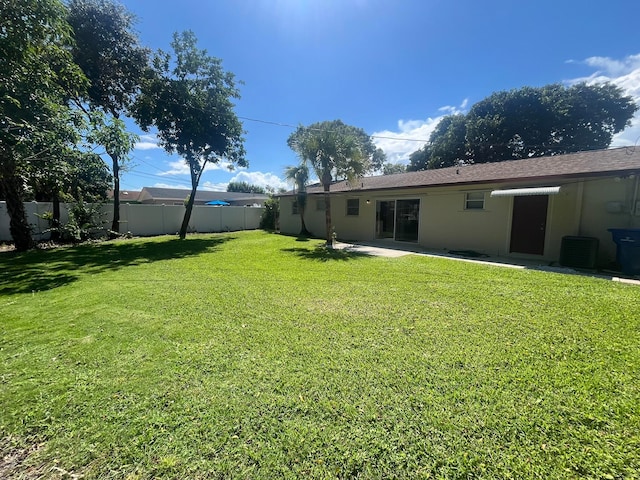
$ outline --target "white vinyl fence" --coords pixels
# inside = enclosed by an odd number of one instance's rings
[[[166,234],[176,234],[179,230],[184,216],[185,206],[178,205],[120,204],[120,233],[128,232],[136,236],[150,236]],[[243,230],[253,230],[258,228],[264,207],[217,206],[194,206],[190,220],[188,231],[201,233],[220,232]],[[44,202],[27,202],[25,205],[28,221],[32,227],[35,240],[45,240],[49,237],[49,233],[44,233],[50,225],[38,215],[52,211],[52,204]],[[0,202],[0,241],[11,241],[9,226],[10,219],[7,211],[6,202]],[[102,206],[104,227],[110,229],[113,213],[113,204],[106,204]],[[61,221],[64,225],[68,220],[67,204],[61,204]]]

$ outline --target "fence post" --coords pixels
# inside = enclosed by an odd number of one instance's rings
[[[164,202],[161,206],[161,210],[162,226],[162,232],[163,234],[167,234],[165,224],[166,224],[165,219],[165,205]]]

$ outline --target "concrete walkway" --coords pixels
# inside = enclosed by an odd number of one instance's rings
[[[400,247],[395,245],[391,246],[369,243],[347,243],[339,242],[334,245],[334,248],[375,256],[394,258],[410,255],[417,255],[438,258],[445,258],[450,260],[520,269],[529,269],[556,273],[587,276],[595,278],[605,279],[629,284],[640,285],[640,279],[636,278],[621,277],[616,275],[611,275],[600,273],[594,273],[576,270],[568,267],[548,265],[542,264],[533,260],[526,260],[498,257],[488,257],[480,259],[466,257],[445,253],[437,253],[425,251],[419,247],[409,245]]]

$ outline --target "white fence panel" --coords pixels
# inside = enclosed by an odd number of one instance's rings
[[[166,234],[175,234],[179,231],[184,215],[185,206],[178,205],[120,204],[120,233],[128,232],[137,236],[150,236]],[[193,232],[207,233],[243,230],[253,230],[259,228],[260,219],[264,208],[260,207],[243,207],[227,206],[223,207],[203,206],[194,206],[190,220],[188,231]],[[52,210],[52,204],[45,202],[26,202],[25,206],[28,222],[32,227],[35,240],[45,240],[49,237],[49,233],[44,233],[49,227],[48,222],[39,216]],[[9,225],[10,221],[5,202],[0,202],[0,241],[11,241]],[[102,207],[104,227],[110,229],[113,212],[113,204],[106,204]],[[61,221],[64,225],[68,220],[68,209],[66,204],[61,204]]]
[[[220,220],[221,216],[220,211],[224,208],[239,208],[237,207],[226,207],[204,206],[194,206],[191,214],[188,231],[195,232],[219,232],[223,231]]]

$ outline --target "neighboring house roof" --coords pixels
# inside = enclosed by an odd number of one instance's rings
[[[196,195],[195,202],[204,203],[215,200],[225,201],[231,203],[239,203],[243,202],[252,203],[261,203],[269,197],[267,195],[255,193],[231,192],[208,191],[204,190],[197,190]],[[182,202],[192,193],[189,189],[178,189],[154,187],[144,187],[140,195],[140,201],[151,201]]]
[[[120,202],[137,202],[139,198],[141,191],[123,190],[119,190],[119,198]],[[107,191],[108,199],[113,200],[114,196],[113,190]]]
[[[640,147],[622,147],[612,149],[580,152],[569,154],[481,164],[475,164],[414,172],[360,178],[353,185],[346,181],[337,182],[331,185],[331,193],[409,188],[480,184],[481,183],[502,183],[518,181],[533,181],[537,183],[560,180],[564,178],[572,178],[614,175],[640,174]],[[312,194],[322,193],[322,185],[307,186],[307,193]],[[283,196],[293,195],[295,192],[286,192]]]

